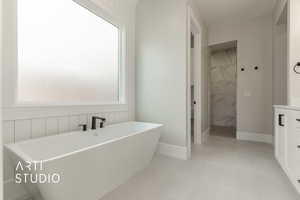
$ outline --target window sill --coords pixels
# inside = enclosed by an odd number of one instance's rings
[[[4,106],[4,108],[42,108],[46,108],[63,107],[81,107],[98,106],[96,107],[103,106],[111,106],[128,105],[124,103],[115,102],[111,103],[64,103],[29,103],[23,102],[25,103],[19,102],[21,103],[17,103],[10,105]]]
[[[66,116],[70,115],[93,114],[103,113],[116,112],[128,112],[129,110],[128,104],[123,104],[117,103],[115,104],[64,104],[66,105],[60,104],[41,105],[35,104],[36,105],[30,104],[19,104],[8,106],[3,106],[3,120],[14,120],[31,119],[35,118],[54,117]]]

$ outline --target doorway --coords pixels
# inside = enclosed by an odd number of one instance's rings
[[[211,103],[210,101],[211,124],[210,135],[223,137],[236,138],[237,108],[237,44],[236,40],[231,42],[215,45],[210,47],[211,52],[210,55],[210,89],[211,97],[210,95]]]

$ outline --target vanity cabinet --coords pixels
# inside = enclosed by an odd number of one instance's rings
[[[287,125],[286,121],[287,117],[287,111],[282,109],[276,109],[275,112],[275,120],[274,118],[275,124],[275,154],[276,158],[280,164],[282,168],[286,168],[287,162]]]
[[[275,125],[274,129],[275,133],[275,156],[277,160],[299,193],[300,193],[300,108],[298,108],[287,106],[275,106],[274,125]]]

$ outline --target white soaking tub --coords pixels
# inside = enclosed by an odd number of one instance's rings
[[[138,122],[128,122],[109,126],[94,131],[82,132],[72,132],[64,134],[25,141],[13,144],[5,145],[10,152],[10,156],[17,167],[16,174],[20,175],[16,182],[22,176],[22,183],[25,182],[24,178],[27,173],[27,180],[24,185],[31,194],[35,200],[98,200],[106,194],[125,182],[136,173],[146,167],[151,160],[155,152],[160,136],[160,130],[163,125]],[[48,177],[46,184],[41,178],[36,184],[36,179],[31,177],[40,177],[40,173]],[[28,162],[39,162],[36,168],[31,164],[31,170],[28,170]]]

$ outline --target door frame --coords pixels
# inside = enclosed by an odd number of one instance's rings
[[[187,14],[187,77],[186,87],[187,95],[186,109],[187,117],[186,115],[187,138],[187,157],[191,159],[191,150],[192,146],[191,133],[191,89],[190,91],[191,83],[191,67],[192,69],[191,62],[191,31],[194,35],[194,49],[195,55],[194,62],[194,66],[196,66],[194,70],[194,82],[195,80],[194,88],[195,86],[194,93],[194,97],[196,104],[194,110],[194,144],[202,144],[202,132],[201,117],[202,103],[201,98],[202,90],[201,86],[202,76],[202,30],[201,26],[194,13],[192,8],[188,5]]]
[[[2,142],[3,138],[2,127],[2,57],[3,53],[2,38],[2,32],[3,34],[2,25],[2,14],[0,16],[0,81],[1,79],[0,84],[0,200],[4,199],[3,193],[3,189],[4,185],[3,184],[3,146]],[[3,2],[4,1],[0,0],[0,13],[4,13],[3,12]]]

